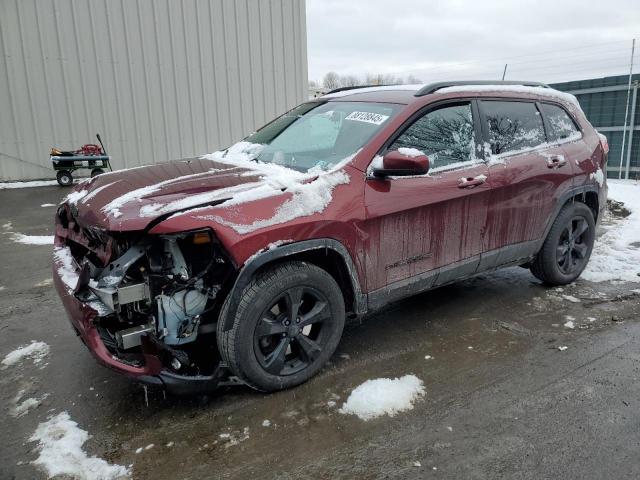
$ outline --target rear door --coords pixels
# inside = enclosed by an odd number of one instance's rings
[[[365,183],[366,233],[366,257],[368,289],[372,291],[399,282],[412,283],[411,279],[422,276],[427,279],[417,290],[445,282],[447,278],[475,272],[483,245],[482,234],[485,226],[489,201],[488,167],[484,161],[476,156],[479,124],[473,121],[477,116],[477,106],[471,101],[440,104],[417,116],[396,138],[391,138],[385,152],[403,148],[415,148],[429,156],[431,168],[428,175],[409,177],[389,177],[382,179],[369,176]],[[427,274],[441,267],[448,267],[433,275]]]
[[[492,188],[488,214],[484,256],[480,269],[490,268],[526,257],[535,253],[538,241],[543,235],[548,222],[560,195],[571,188],[573,177],[572,163],[568,162],[560,143],[548,142],[545,125],[536,101],[496,99],[479,101],[483,130],[491,151],[489,167]]]

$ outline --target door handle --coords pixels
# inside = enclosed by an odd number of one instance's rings
[[[565,158],[561,155],[553,155],[547,158],[547,164],[548,168],[559,168],[563,166],[567,163]]]
[[[484,175],[479,175],[475,177],[464,177],[459,179],[458,184],[458,188],[472,188],[480,185],[485,183],[488,178]]]

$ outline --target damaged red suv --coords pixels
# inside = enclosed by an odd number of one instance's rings
[[[404,297],[504,266],[523,265],[546,284],[559,285],[574,281],[586,266],[594,243],[596,224],[605,206],[607,143],[587,121],[575,98],[538,83],[457,82],[415,86],[344,89],[298,106],[232,147],[202,157],[101,175],[78,185],[57,209],[54,260],[54,282],[77,333],[100,363],[139,381],[179,393],[205,392],[225,383],[240,382],[265,392],[296,386],[316,374],[337,348],[346,318],[358,317]]]

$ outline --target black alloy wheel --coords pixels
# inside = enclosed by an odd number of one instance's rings
[[[314,376],[334,353],[342,334],[346,314],[342,289],[327,271],[315,265],[299,261],[293,261],[273,266],[260,273],[245,288],[229,329],[229,297],[225,301],[217,324],[217,341],[222,358],[237,377],[253,388],[263,391],[276,391],[299,385]]]
[[[585,204],[577,201],[565,205],[555,219],[540,250],[531,264],[530,269],[537,278],[550,285],[564,285],[572,282],[579,277],[587,264],[593,248],[595,237],[595,227],[594,212]]]
[[[257,359],[262,367],[268,372],[275,375],[289,375],[294,374],[306,368],[315,361],[322,352],[330,338],[325,327],[325,321],[330,319],[331,314],[327,299],[322,292],[312,287],[301,286],[291,288],[282,293],[261,315],[254,334],[254,347]]]
[[[586,262],[589,246],[585,243],[588,236],[589,225],[586,219],[580,216],[577,216],[570,219],[560,235],[556,251],[558,266],[562,273],[569,275],[576,271],[581,270]]]

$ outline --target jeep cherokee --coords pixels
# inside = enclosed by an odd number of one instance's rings
[[[362,316],[396,300],[501,267],[521,265],[549,286],[572,283],[586,266],[593,246],[596,226],[606,202],[607,141],[588,122],[574,97],[532,82],[449,82],[429,85],[342,89],[298,106],[235,145],[202,157],[103,174],[77,185],[56,210],[54,282],[76,332],[100,363],[139,381],[179,393],[205,392],[222,384],[241,382],[264,392],[296,386],[316,374],[337,348],[346,318]]]

